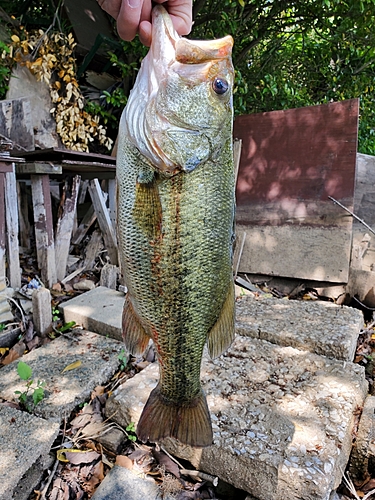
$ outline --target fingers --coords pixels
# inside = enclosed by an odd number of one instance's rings
[[[121,0],[97,0],[101,8],[109,14],[116,19],[117,19],[120,9],[121,4]]]
[[[140,22],[143,4],[143,0],[122,0],[120,10],[117,19],[117,30],[119,35],[123,40],[127,41],[131,41],[136,35],[138,31],[138,27]]]
[[[152,0],[97,0],[99,4],[103,9],[117,20],[117,30],[119,35],[124,41],[132,41],[138,32],[140,39],[145,46],[150,46],[151,42],[151,34],[152,30],[151,23]],[[156,3],[163,4],[168,11],[174,26],[179,35],[186,35],[190,33],[192,22],[192,0],[155,0]]]
[[[155,3],[164,4],[164,6],[167,10],[170,16],[174,26],[179,35],[186,35],[190,33],[192,25],[192,0],[155,0]]]

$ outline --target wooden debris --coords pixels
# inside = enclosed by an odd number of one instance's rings
[[[36,245],[38,265],[41,270],[41,274],[42,280],[47,287],[51,288],[53,284],[57,281],[56,272],[55,250],[54,243],[52,212],[49,184],[49,179],[48,175],[31,175],[34,220]]]
[[[65,181],[62,198],[60,204],[55,240],[55,248],[56,274],[57,280],[62,280],[66,274],[67,262],[69,253],[70,243],[73,227],[80,181],[80,176],[75,176],[72,181],[71,189],[70,190],[68,181]]]
[[[5,174],[5,200],[6,222],[6,235],[8,254],[8,268],[10,285],[14,288],[21,288],[21,276],[19,256],[18,223],[18,205],[15,170],[13,164],[12,171]]]
[[[99,183],[98,179],[93,179],[89,185],[89,190],[93,205],[104,240],[105,244],[111,263],[115,265],[118,263],[117,247],[116,238],[112,224]]]
[[[104,248],[103,240],[101,232],[99,230],[95,230],[92,234],[91,238],[86,248],[85,259],[83,264],[83,268],[91,270],[94,268],[96,259],[101,250]]]

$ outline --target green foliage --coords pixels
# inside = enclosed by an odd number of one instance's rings
[[[135,442],[137,438],[136,433],[135,425],[132,421],[130,424],[128,424],[125,430],[127,431],[129,440]]]
[[[61,318],[61,314],[58,308],[56,307],[52,307],[52,319],[55,323],[55,321],[59,321]]]
[[[373,27],[375,20],[375,0],[347,0],[343,2],[336,0],[303,0],[299,1],[251,0],[245,2],[223,0],[219,11],[213,1],[196,0],[194,4],[195,20],[192,36],[196,38],[208,38],[231,34],[235,40],[233,57],[236,74],[236,84],[234,102],[236,114],[252,113],[319,104],[351,98],[360,98],[359,151],[375,155],[375,99],[373,82],[375,75],[375,34]]]
[[[26,387],[24,391],[15,391],[19,401],[20,406],[21,406],[31,413],[32,409],[29,404],[29,397],[31,394],[32,401],[34,407],[44,399],[45,395],[44,387],[46,383],[39,380],[38,379],[36,383],[32,378],[32,370],[30,366],[20,360],[17,366],[17,372],[20,378],[26,382]]]
[[[128,359],[128,358],[124,350],[125,349],[121,349],[120,353],[118,354],[118,358],[120,362],[120,370],[125,370],[127,365]]]
[[[0,323],[0,332],[4,331],[6,326],[4,323]]]

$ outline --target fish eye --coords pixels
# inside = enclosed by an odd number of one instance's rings
[[[212,87],[215,93],[219,95],[223,95],[224,94],[228,91],[229,87],[229,84],[226,79],[218,77],[217,77],[213,80],[212,85]]]

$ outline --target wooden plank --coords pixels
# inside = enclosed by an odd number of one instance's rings
[[[19,212],[18,216],[19,218],[19,229],[20,233],[19,235],[20,245],[25,248],[30,249],[30,239],[31,229],[29,221],[29,209],[28,200],[25,183],[24,181],[17,181],[17,192]]]
[[[117,226],[116,228],[117,222],[117,183],[116,179],[108,179],[107,184],[108,182],[108,195],[109,215],[115,235],[117,234]]]
[[[97,218],[93,205],[91,205],[82,219],[76,231],[74,231],[73,236],[71,242],[74,246],[80,244],[90,228]],[[103,193],[104,202],[106,203],[107,197],[107,193]]]
[[[105,244],[111,263],[117,266],[118,262],[118,258],[116,238],[107,207],[105,203],[101,188],[100,187],[98,179],[93,179],[89,185],[89,190],[100,229],[102,233]]]
[[[61,165],[54,164],[51,162],[24,162],[26,163],[21,163],[16,166],[16,174],[34,174],[38,175],[43,174],[55,174],[57,175],[62,174],[62,169]]]
[[[242,140],[242,150],[236,192],[237,206],[236,221],[239,229],[246,231],[247,235],[239,270],[241,272],[315,280],[324,278],[327,282],[336,280],[340,283],[348,277],[349,270],[352,218],[327,198],[331,196],[349,208],[353,209],[357,136],[358,132],[358,99],[324,105],[236,117],[234,128],[234,137]],[[333,242],[339,256],[336,260],[332,258]],[[335,241],[329,236],[335,234]]]
[[[13,170],[13,166],[12,162],[0,161],[0,173],[12,172]]]
[[[72,180],[71,189],[68,180],[66,180],[64,185],[62,202],[59,208],[55,239],[56,276],[58,281],[60,281],[65,277],[66,273],[67,263],[71,238],[74,222],[74,218],[76,211],[77,200],[80,182],[80,176],[75,176]]]
[[[5,278],[6,274],[6,242],[5,235],[6,231],[5,220],[5,173],[0,172],[0,281]]]
[[[32,199],[33,205],[34,223],[37,255],[38,265],[41,271],[41,277],[46,287],[51,288],[53,284],[57,281],[56,273],[55,254],[53,230],[52,213],[51,201],[49,185],[49,179],[48,175],[31,175]]]
[[[95,230],[92,234],[89,242],[86,247],[85,258],[83,265],[84,269],[92,270],[94,268],[96,259],[103,248],[104,248],[103,243],[103,238],[101,233],[99,230]]]
[[[8,269],[10,286],[13,288],[21,288],[21,274],[19,256],[19,242],[18,238],[19,234],[18,209],[17,195],[16,178],[13,167],[13,172],[9,172],[5,174],[5,201],[6,223],[7,256]]]

